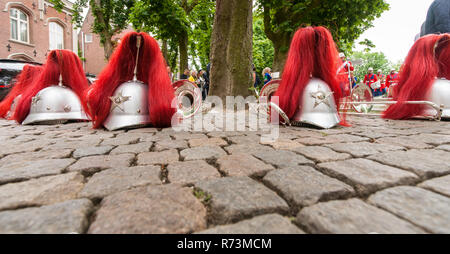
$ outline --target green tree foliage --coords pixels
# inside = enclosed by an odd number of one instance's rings
[[[398,71],[401,65],[400,63],[393,63],[389,61],[386,57],[384,53],[380,52],[362,52],[356,51],[358,52],[354,52],[350,59],[352,59],[355,69],[355,75],[359,81],[363,81],[365,76],[368,72],[368,70],[371,66],[374,69],[375,75],[380,68],[386,76],[389,73],[392,67]]]
[[[284,65],[292,36],[298,27],[303,26],[312,25],[316,26],[320,25],[325,26],[331,31],[340,50],[350,52],[355,40],[365,31],[372,26],[372,22],[377,18],[385,11],[389,9],[389,6],[385,0],[373,0],[369,1],[363,0],[294,0],[290,1],[282,0],[258,0],[259,7],[264,15],[265,31],[269,39],[273,41],[275,49],[274,64],[274,68],[282,69]]]
[[[104,48],[106,60],[110,58],[115,46],[113,40],[112,41],[113,36],[120,32],[128,26],[128,18],[135,1],[133,0],[76,0],[73,5],[73,17],[72,21],[76,27],[81,27],[83,20],[83,8],[90,7],[94,18],[94,23],[92,27],[92,32],[97,34],[100,36],[101,42]],[[50,0],[58,11],[61,11],[64,6],[64,2],[61,0]]]
[[[210,50],[212,27],[213,27],[215,10],[215,0],[199,0],[197,5],[193,9],[191,13],[188,18],[192,28],[189,36],[191,40],[190,46],[190,50],[192,58],[192,61],[195,65],[198,61],[201,65],[196,67],[197,70],[201,69],[205,69],[207,65],[210,61]]]
[[[264,23],[263,19],[261,15],[256,14],[253,19],[253,62],[256,68],[256,73],[261,77],[263,69],[267,67],[271,68],[273,64],[274,50],[273,44],[266,35],[264,31]]]

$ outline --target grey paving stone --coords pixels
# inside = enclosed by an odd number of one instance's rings
[[[224,148],[228,153],[233,155],[238,154],[249,154],[254,155],[255,153],[262,152],[272,152],[276,151],[271,147],[257,144],[251,145],[252,144],[241,145],[243,144],[239,145],[232,145]]]
[[[304,138],[304,137],[294,140],[302,144],[307,145],[319,145],[328,144],[341,143],[346,142],[344,143],[357,142],[367,141],[370,139],[363,137],[354,135],[344,134],[340,134],[336,135],[322,135],[322,137],[308,137]]]
[[[189,146],[193,148],[196,147],[208,147],[227,146],[228,144],[226,141],[221,138],[212,138],[206,139],[202,138],[200,139],[190,139],[189,142]]]
[[[201,160],[216,159],[225,155],[226,155],[226,153],[222,148],[218,147],[195,147],[197,148],[193,148],[182,150],[180,153],[181,157],[186,161],[197,160]]]
[[[434,145],[436,146],[446,144],[450,144],[450,135],[429,134],[428,134],[421,134],[410,137],[413,139],[422,141],[428,144]]]
[[[302,155],[317,162],[327,162],[349,159],[352,157],[348,154],[344,153],[338,153],[334,151],[329,148],[320,146],[305,146],[307,147],[302,147],[294,149],[293,151]]]
[[[135,133],[134,134],[128,133],[121,133],[123,134],[119,134],[114,138],[105,139],[101,144],[103,146],[111,145],[112,146],[127,145],[131,144],[135,144],[139,142],[142,135],[143,134]]]
[[[283,151],[280,150],[276,151],[258,152],[254,153],[255,158],[256,157],[267,163],[271,164],[279,168],[287,167],[291,166],[295,166],[300,164],[305,165],[314,165],[314,162],[305,158],[304,156],[300,155],[297,154],[291,151]]]
[[[43,178],[33,179],[25,182],[8,184],[0,186],[0,210],[8,210],[23,207],[46,205],[57,203],[72,199],[76,199],[83,186],[84,177],[77,173],[70,173],[61,175],[44,177]]]
[[[438,147],[437,148],[437,149],[442,150],[449,152],[450,152],[450,145],[442,145]]]
[[[382,189],[398,185],[412,184],[418,181],[418,177],[412,173],[365,159],[354,159],[350,160],[318,164],[318,167],[327,174],[337,178],[353,186],[359,194],[366,195]]]
[[[77,171],[87,173],[94,173],[98,171],[110,168],[114,168],[129,167],[136,156],[133,154],[121,154],[119,155],[106,155],[98,156],[84,157],[80,159],[74,164],[67,169],[70,171]]]
[[[421,234],[426,232],[406,221],[402,220],[387,212],[365,203],[358,199],[352,199],[344,201],[333,201],[325,203],[321,203],[310,207],[305,208],[297,215],[297,223],[305,227],[308,232],[318,234],[368,234],[372,233],[385,234]]]
[[[326,146],[336,151],[350,154],[353,156],[358,158],[376,154],[404,149],[404,147],[385,144],[381,144],[365,142],[361,142],[357,143],[347,143],[331,144]]]
[[[110,154],[115,155],[115,154],[132,153],[136,154],[145,152],[149,152],[152,146],[153,146],[153,142],[144,142],[142,143],[135,144],[129,145],[121,145],[116,148],[113,150],[112,150]]]
[[[195,161],[177,162],[169,164],[167,168],[168,172],[168,179],[172,184],[192,185],[198,181],[212,179],[221,177],[217,169],[205,162],[206,161]]]
[[[40,149],[47,147],[55,141],[48,140],[38,139],[40,140],[35,140],[27,142],[19,142],[11,140],[2,142],[2,146],[8,149],[2,149],[0,152],[0,156],[2,157],[11,154],[26,152],[34,152]],[[17,134],[20,135],[22,134]]]
[[[371,159],[387,165],[389,165],[413,172],[418,175],[423,179],[427,179],[444,175],[450,173],[450,161],[443,158],[450,158],[450,153],[445,151],[439,150],[410,150],[408,151],[398,151],[386,153],[379,155],[370,156],[369,159]]]
[[[228,225],[220,226],[203,231],[202,231],[197,234],[304,234],[304,232],[292,224],[290,220],[278,214],[269,214],[256,217],[252,219],[242,221],[232,225]]]
[[[204,135],[206,134],[199,133],[195,133],[181,132],[177,132],[179,133],[172,134],[170,135],[176,139],[174,140],[181,140],[198,139],[208,139],[208,136]]]
[[[102,201],[101,208],[97,211],[95,220],[91,225],[89,229],[89,233],[94,234],[180,234],[192,233],[206,229],[206,210],[202,203],[193,196],[192,189],[169,185],[158,187],[143,187],[115,194],[107,197]]]
[[[285,201],[278,196],[272,191],[261,184],[247,177],[228,177],[223,178],[199,182],[195,184],[197,188],[211,196],[210,204],[211,220],[216,224],[224,224],[233,223],[251,217],[263,214],[280,212],[285,214],[289,208]]]
[[[274,167],[261,161],[250,155],[246,154],[236,154],[234,155],[230,155],[222,157],[217,160],[217,165],[218,163],[220,171],[229,176],[256,176],[260,177],[265,175],[269,171],[275,169]]]
[[[414,187],[405,186],[388,189],[377,193],[367,199],[370,203],[384,209],[429,231],[433,233],[446,234],[450,234],[450,198],[423,189]]]
[[[183,140],[172,140],[168,139],[170,140],[165,140],[157,141],[154,148],[155,151],[159,151],[175,149],[186,149],[188,148],[188,144],[187,141]]]
[[[93,210],[93,205],[90,200],[84,199],[79,200],[74,200],[43,207],[0,212],[0,234],[70,234],[75,233],[79,234],[84,233],[88,225],[88,214]]]
[[[275,190],[296,209],[303,207],[312,205],[320,201],[326,201],[336,199],[348,198],[355,192],[351,186],[322,174],[311,167],[305,166],[297,166],[293,167],[271,171],[265,176],[263,180],[265,184]]]
[[[260,143],[265,145],[269,145],[272,147],[277,150],[293,150],[302,147],[304,147],[304,145],[292,140],[288,139],[278,139],[274,142],[265,142],[267,143],[262,142]]]
[[[168,151],[154,152],[148,152],[142,153],[138,155],[138,164],[141,165],[155,165],[160,164],[167,165],[167,164],[179,161],[179,155],[177,150],[166,150]]]
[[[107,154],[115,147],[111,146],[92,146],[94,147],[90,147],[80,148],[76,149],[73,155],[74,158],[78,158],[90,156],[103,155]]]
[[[4,165],[0,167],[0,184],[4,184],[4,183],[21,181],[44,176],[55,175],[64,171],[67,167],[76,161],[73,159],[52,159],[48,160],[43,160],[31,161],[17,162]]]
[[[109,195],[136,187],[148,185],[162,185],[162,182],[160,178],[161,170],[161,166],[141,166],[139,167],[133,167],[109,169],[98,173],[92,176],[79,194],[80,197],[85,197],[90,199],[97,198],[102,198]]]
[[[387,144],[391,145],[395,145],[402,146],[409,149],[424,149],[433,148],[433,146],[426,143],[420,140],[416,139],[411,139],[411,137],[407,136],[400,136],[398,137],[389,137],[377,139],[376,142],[383,145]]]
[[[433,179],[432,179],[423,183],[418,186],[424,188],[425,188],[446,196],[450,197],[450,175],[447,176]]]
[[[64,149],[62,150],[49,151],[29,152],[21,153],[8,155],[0,160],[0,167],[5,165],[14,163],[19,162],[23,162],[30,161],[28,162],[36,161],[44,159],[60,159],[69,158],[72,153],[73,149]]]

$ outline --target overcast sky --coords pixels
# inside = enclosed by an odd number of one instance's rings
[[[422,24],[426,19],[427,12],[433,0],[386,0],[390,5],[390,10],[383,13],[382,16],[373,23],[374,27],[368,30],[360,37],[360,41],[366,39],[371,40],[376,46],[375,51],[382,51],[388,58],[388,59],[394,62],[405,59],[409,50],[414,43],[414,39],[416,34],[420,33],[420,29]],[[364,47],[358,46],[356,48],[358,51]]]

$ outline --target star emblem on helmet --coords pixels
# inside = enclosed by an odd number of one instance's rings
[[[110,97],[110,101],[111,100],[113,104],[111,110],[112,112],[116,107],[123,111],[125,110],[122,108],[122,104],[127,101],[132,97],[130,96],[123,96],[122,91],[118,93],[118,95]]]
[[[332,96],[333,94],[333,92],[331,92],[327,93],[321,90],[316,91],[318,92],[312,93],[311,94],[311,98],[312,96],[315,100],[314,108],[318,107],[322,103],[327,105],[327,106],[331,108],[331,106],[328,100],[328,98]]]
[[[37,95],[33,97],[32,100],[32,105],[36,105],[41,99],[39,95]]]

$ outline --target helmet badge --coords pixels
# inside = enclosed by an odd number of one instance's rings
[[[327,93],[321,90],[320,91],[320,87],[318,87],[318,91],[314,93],[311,93],[311,97],[315,99],[314,109],[315,107],[316,109],[319,105],[324,104],[331,108],[331,106],[328,99],[330,97],[333,95],[333,92],[331,92]]]

